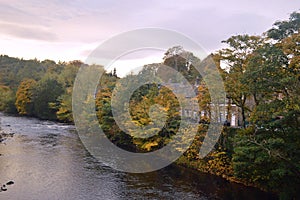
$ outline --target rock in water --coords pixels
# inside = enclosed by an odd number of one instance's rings
[[[14,181],[10,181],[6,183],[6,185],[10,185],[14,184]]]
[[[7,191],[7,188],[6,188],[2,186],[1,189],[1,191]]]

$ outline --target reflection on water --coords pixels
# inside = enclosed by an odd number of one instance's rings
[[[34,119],[6,116],[0,114],[1,126],[5,132],[14,133],[14,137],[6,140],[4,144],[0,144],[0,165],[0,184],[5,183],[10,180],[14,180],[15,184],[9,187],[6,192],[0,192],[0,199],[52,199],[120,199],[271,199],[273,198],[269,195],[252,188],[230,183],[217,177],[197,173],[191,170],[184,169],[173,165],[159,171],[143,174],[131,174],[119,172],[105,166],[97,161],[85,150],[72,126]]]

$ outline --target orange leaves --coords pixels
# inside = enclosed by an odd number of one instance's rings
[[[24,115],[31,115],[33,111],[32,108],[33,90],[36,85],[36,81],[32,79],[27,79],[23,81],[22,81],[18,88],[16,95],[16,101],[15,105],[19,114]]]

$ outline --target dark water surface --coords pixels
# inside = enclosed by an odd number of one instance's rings
[[[6,116],[0,113],[0,125],[6,133],[14,133],[13,137],[5,139],[0,145],[0,185],[4,184],[12,179],[15,184],[7,186],[7,191],[0,192],[0,200],[29,200],[33,199],[40,200],[46,199],[53,200],[75,200],[80,199],[84,200],[107,199],[275,199],[270,195],[256,189],[229,182],[217,177],[200,173],[187,169],[173,165],[161,170],[155,172],[143,174],[130,174],[116,171],[104,165],[96,160],[85,150],[76,133],[74,126],[39,120],[30,118]]]

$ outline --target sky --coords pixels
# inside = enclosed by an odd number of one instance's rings
[[[228,0],[224,1],[216,0],[203,1],[197,0],[149,0],[145,1],[137,0],[125,0],[119,1],[101,0],[0,0],[0,54],[27,59],[36,58],[40,60],[49,59],[56,61],[85,60],[96,47],[113,36],[134,29],[152,27],[174,30],[188,36],[201,45],[209,54],[223,47],[221,41],[226,39],[233,35],[244,34],[259,35],[271,28],[273,23],[278,20],[286,20],[293,11],[300,11],[300,0],[254,0],[250,1],[240,0]],[[159,61],[158,55],[150,54],[142,57],[124,59],[119,61],[122,65],[128,63],[139,63],[143,60],[150,63]]]

